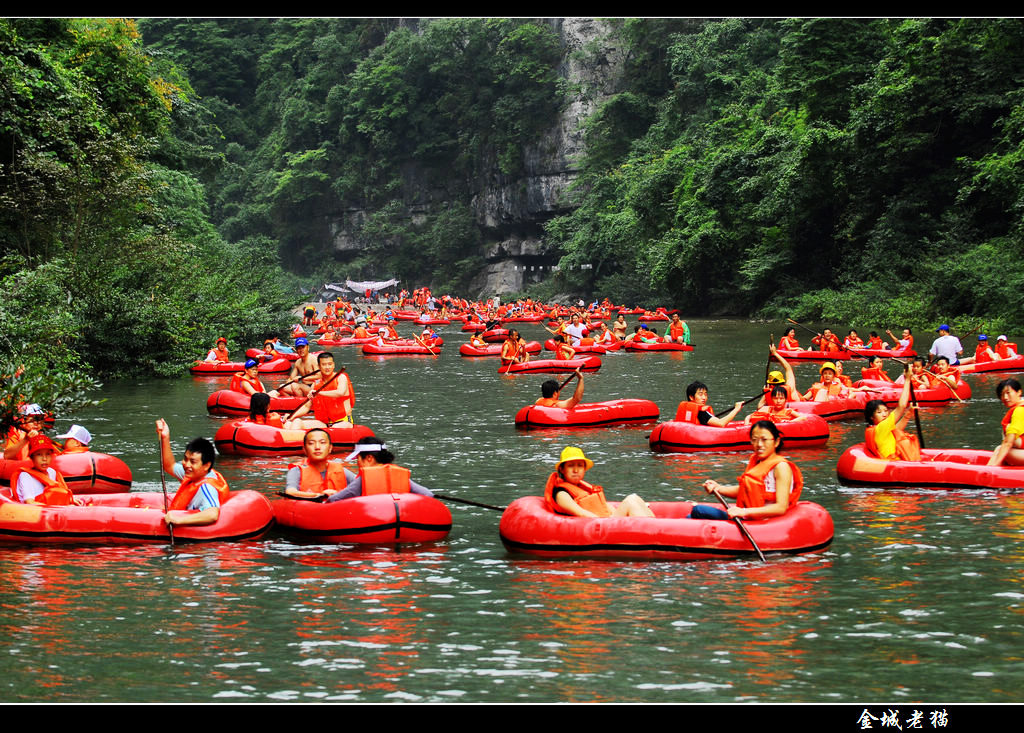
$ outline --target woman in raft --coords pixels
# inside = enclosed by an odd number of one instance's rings
[[[605,498],[602,487],[583,481],[586,471],[593,467],[593,461],[587,458],[579,447],[568,446],[563,450],[553,473],[549,476],[545,488],[545,503],[553,513],[582,517],[653,517],[654,515],[644,500],[636,494],[631,494],[614,506],[610,505]]]
[[[920,446],[916,436],[907,435],[903,430],[912,414],[908,408],[912,383],[910,365],[905,366],[903,389],[897,405],[891,412],[882,400],[873,399],[866,404],[864,412],[865,420],[868,426],[865,431],[865,448],[873,456],[887,460],[896,460],[919,461],[921,457]],[[917,409],[915,404],[911,409]]]
[[[735,518],[745,518],[756,519],[783,515],[798,502],[803,483],[802,475],[798,467],[779,454],[783,447],[781,434],[774,423],[766,420],[755,422],[750,431],[752,454],[745,472],[739,477],[738,486],[722,485],[711,479],[704,482],[704,488],[707,493],[719,492],[723,496],[735,498],[737,503],[726,511],[717,507],[704,505],[695,505],[691,511],[689,518],[724,520]]]
[[[750,424],[765,420],[775,423],[805,419],[807,415],[788,407],[787,403],[789,396],[786,384],[775,384],[770,391],[770,402],[759,408],[745,418],[744,422]],[[771,374],[778,374],[778,371]]]
[[[1020,382],[1012,377],[1000,382],[996,388],[996,395],[1008,410],[1001,422],[1004,435],[1002,442],[995,450],[987,465],[992,466],[999,466],[1003,465],[1020,466],[1024,465],[1024,410],[1024,398]]]
[[[803,350],[798,341],[796,335],[796,329],[791,327],[786,330],[779,343],[778,348],[783,350],[798,351]]]
[[[348,461],[355,459],[358,469],[358,476],[351,480],[344,489],[332,495],[326,500],[330,503],[360,496],[381,493],[412,493],[432,497],[433,492],[411,480],[409,469],[393,464],[395,457],[382,441],[374,436],[367,436],[357,440],[353,451],[343,460]]]

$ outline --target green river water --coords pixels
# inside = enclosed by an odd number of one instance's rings
[[[803,497],[827,507],[836,525],[832,547],[813,555],[700,563],[530,559],[507,554],[498,536],[499,512],[452,503],[453,531],[443,543],[399,548],[302,545],[274,532],[257,541],[169,547],[0,547],[0,701],[9,702],[747,702],[1020,702],[1024,697],[1024,536],[1024,498],[1017,492],[886,491],[843,488],[834,473],[841,451],[864,437],[861,422],[834,422],[827,447],[790,452],[806,476]],[[586,478],[604,485],[612,500],[634,491],[649,500],[705,499],[699,485],[708,476],[734,484],[747,454],[657,455],[646,444],[650,426],[567,432],[516,431],[512,416],[538,396],[543,376],[498,376],[496,359],[461,359],[457,346],[469,338],[454,324],[440,330],[446,341],[440,356],[367,358],[355,346],[333,349],[356,385],[356,422],[373,427],[420,483],[447,494],[497,505],[540,491],[562,447],[576,443],[597,463]],[[730,320],[692,320],[693,353],[610,353],[598,373],[586,376],[585,402],[630,397],[654,399],[669,420],[688,383],[697,378],[711,385],[711,403],[720,408],[755,394],[763,378],[769,331],[780,337],[783,326]],[[95,451],[119,454],[133,469],[135,490],[160,491],[154,418],[168,419],[176,455],[195,434],[211,437],[224,419],[206,415],[205,397],[228,380],[184,377],[170,381],[124,381],[105,384],[103,405],[57,420],[59,431],[76,421],[92,430]],[[992,391],[1000,376],[968,376],[975,395],[968,403],[924,410],[922,421],[928,447],[994,447],[1003,410]],[[281,490],[287,458],[223,457],[217,463],[234,489]],[[816,366],[797,365],[798,386],[809,387]],[[526,339],[544,341],[539,324],[522,327]]]

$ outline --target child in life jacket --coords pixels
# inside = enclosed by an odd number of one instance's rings
[[[614,506],[610,505],[605,498],[603,488],[584,481],[585,472],[593,467],[594,463],[584,455],[580,448],[569,446],[563,450],[554,472],[550,475],[545,488],[545,503],[552,512],[581,517],[651,517],[655,516],[644,500],[636,494],[631,494]]]
[[[83,505],[82,500],[76,500],[59,472],[51,466],[56,454],[55,448],[50,438],[44,435],[35,435],[29,439],[29,459],[33,465],[29,468],[17,469],[11,477],[11,485],[19,502],[33,504],[42,504],[53,506]]]
[[[907,435],[903,430],[912,414],[908,407],[910,400],[911,380],[910,367],[906,366],[904,374],[904,384],[897,406],[892,411],[880,400],[871,400],[866,404],[864,412],[867,427],[865,433],[865,447],[869,453],[877,457],[888,460],[896,460],[919,461],[921,457],[920,447],[916,436]],[[915,404],[911,409],[917,409]]]

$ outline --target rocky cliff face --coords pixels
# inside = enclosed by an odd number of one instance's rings
[[[544,252],[543,226],[546,221],[569,210],[568,193],[578,171],[575,161],[583,150],[582,123],[613,88],[619,67],[618,52],[609,39],[610,28],[602,21],[586,18],[564,18],[549,20],[561,37],[564,50],[561,73],[569,88],[577,91],[554,126],[524,152],[525,170],[523,175],[511,178],[494,171],[482,174],[471,195],[470,205],[483,236],[482,254],[488,264],[471,282],[472,294],[500,294],[519,291],[526,284],[544,279],[558,259]],[[368,212],[348,211],[341,220],[330,223],[336,249],[344,251],[359,250],[361,246],[355,231]],[[408,214],[413,221],[433,201],[442,201],[447,193],[416,187],[417,174],[411,171],[403,178],[412,189],[407,193]]]

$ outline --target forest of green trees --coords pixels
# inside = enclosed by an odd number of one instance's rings
[[[571,99],[596,93],[567,83],[562,70],[568,54],[553,23],[540,19],[131,19],[0,19],[0,346],[0,373],[34,380],[39,394],[66,394],[100,376],[134,373],[176,375],[220,334],[245,344],[282,330],[305,282],[386,275],[461,293],[482,267],[487,231],[475,217],[471,199],[488,176],[514,181],[524,170],[524,151],[554,126]],[[542,246],[561,272],[530,288],[535,297],[564,293],[631,303],[676,305],[689,315],[785,316],[859,326],[932,328],[939,320],[1020,334],[1024,187],[1024,23],[1017,19],[647,19],[604,20],[608,36],[572,54],[577,64],[603,64],[610,46],[625,60],[611,88],[599,90],[566,213],[547,221]],[[370,212],[358,225],[365,247],[340,256],[333,248],[332,222],[353,209]]]

